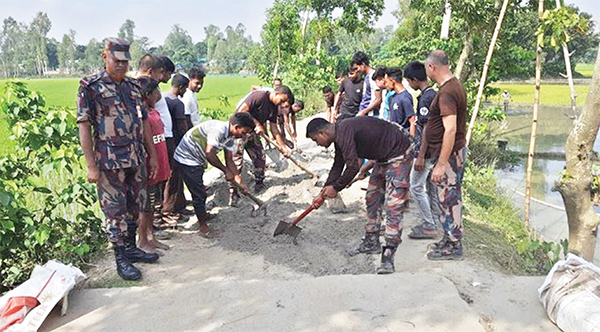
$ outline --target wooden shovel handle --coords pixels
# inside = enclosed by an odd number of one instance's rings
[[[284,152],[280,146],[274,141],[266,135],[264,133],[262,136],[264,137],[266,141],[275,146],[283,156],[291,161],[298,167],[308,174],[312,177],[316,177],[316,174],[311,171],[304,166],[299,163],[296,159],[290,156],[285,156]]]
[[[256,203],[260,208],[263,204],[264,206],[264,202],[260,199],[254,195],[250,193],[245,193],[247,194],[243,194],[246,196]],[[234,187],[240,191],[240,193],[242,192],[241,189],[242,189],[240,185],[237,183],[233,181],[230,181],[230,182]]]

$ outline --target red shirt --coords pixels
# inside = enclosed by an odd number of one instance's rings
[[[154,146],[155,148],[158,161],[158,171],[156,177],[152,179],[148,178],[148,185],[153,185],[157,183],[165,181],[169,179],[171,175],[171,170],[169,164],[168,152],[164,134],[164,126],[159,114],[155,109],[151,109],[148,115],[148,119],[152,134]]]

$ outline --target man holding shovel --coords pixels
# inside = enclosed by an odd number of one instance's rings
[[[254,191],[259,192],[265,188],[264,183],[266,161],[265,160],[265,153],[261,143],[260,136],[266,134],[265,126],[268,120],[270,128],[276,139],[277,144],[287,157],[291,153],[278,129],[277,122],[278,106],[290,100],[293,100],[293,95],[290,89],[286,86],[277,86],[273,91],[259,90],[254,91],[247,95],[244,100],[238,104],[237,113],[246,113],[250,114],[255,125],[254,132],[243,139],[243,141],[238,143],[238,147],[233,159],[238,170],[241,174],[243,162],[243,154],[245,149],[252,160],[254,167],[255,182]],[[239,195],[236,188],[231,187],[230,206],[236,206],[239,199]]]
[[[206,210],[206,201],[207,195],[203,183],[203,174],[209,163],[225,173],[227,180],[235,183],[242,189],[243,193],[247,192],[247,188],[233,162],[233,154],[236,149],[234,139],[243,137],[252,132],[255,126],[252,117],[246,113],[234,113],[228,122],[213,120],[203,122],[190,129],[182,138],[174,153],[174,159],[175,165],[181,173],[183,180],[190,191],[192,196],[192,202],[200,227],[198,234],[206,238],[213,238],[219,235],[210,229],[207,223],[210,217]],[[217,152],[224,149],[225,165],[218,159]]]
[[[321,118],[313,119],[307,126],[307,136],[321,146],[328,147],[333,143],[335,147],[335,160],[324,188],[313,201],[313,206],[320,207],[326,198],[333,198],[353,180],[359,171],[361,159],[374,160],[375,164],[370,178],[366,196],[367,216],[366,234],[360,245],[348,253],[353,256],[362,253],[381,253],[380,233],[382,209],[386,212],[385,235],[386,241],[377,274],[386,274],[394,272],[393,258],[397,248],[401,241],[403,214],[408,199],[409,187],[409,177],[412,164],[411,141],[396,125],[374,117],[353,117],[345,120],[334,125]]]

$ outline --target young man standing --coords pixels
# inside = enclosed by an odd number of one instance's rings
[[[409,191],[409,173],[412,165],[411,142],[395,125],[375,117],[353,117],[334,125],[321,118],[313,119],[307,126],[307,136],[321,146],[328,147],[333,143],[335,147],[335,159],[324,188],[313,201],[315,207],[321,206],[326,198],[333,198],[353,180],[359,171],[359,159],[373,160],[375,163],[366,194],[367,218],[366,233],[360,245],[348,254],[355,255],[362,253],[381,253],[380,234],[382,210],[385,212],[386,220],[384,237],[386,241],[377,274],[394,273],[394,255],[401,240],[403,215]]]
[[[198,234],[203,237],[208,238],[218,237],[220,235],[211,230],[207,223],[209,217],[205,206],[207,195],[203,183],[203,175],[208,163],[225,173],[227,181],[235,182],[244,192],[248,191],[233,161],[233,154],[236,150],[234,138],[241,138],[254,131],[255,125],[251,115],[247,113],[235,113],[227,122],[215,120],[206,121],[190,129],[184,136],[176,149],[174,157],[177,167],[181,172],[184,181],[192,195],[194,208],[200,227]],[[220,150],[224,150],[225,160],[225,166],[219,159],[217,154]]]
[[[258,90],[252,92],[248,95],[239,103],[236,112],[242,112],[249,113],[252,117],[255,124],[255,131],[238,143],[238,148],[234,156],[234,161],[240,173],[242,169],[244,149],[249,154],[254,166],[254,173],[255,181],[254,192],[260,192],[265,188],[264,183],[266,161],[265,160],[265,153],[261,144],[260,135],[267,135],[265,127],[268,120],[270,130],[276,138],[277,145],[288,155],[291,153],[284,141],[282,136],[277,127],[277,120],[278,106],[294,98],[290,89],[283,85],[276,88],[272,91]],[[236,188],[231,189],[230,205],[236,206],[239,199],[239,195]]]
[[[439,204],[436,188],[428,178],[433,167],[433,161],[431,158],[425,159],[424,153],[419,153],[423,139],[423,129],[429,118],[431,104],[437,94],[433,88],[429,85],[424,65],[420,62],[415,61],[408,64],[404,74],[407,81],[413,90],[419,90],[420,94],[417,98],[417,119],[415,125],[414,144],[414,148],[417,154],[410,177],[411,188],[411,192],[418,204],[423,218],[422,222],[413,228],[407,237],[414,239],[436,239],[438,235],[439,209]]]
[[[395,123],[410,132],[412,138],[414,136],[414,126],[415,120],[412,95],[405,89],[402,83],[402,79],[403,77],[401,68],[397,67],[391,67],[386,69],[385,83],[386,89],[393,92],[389,100],[389,121]]]
[[[387,68],[383,67],[378,67],[373,74],[372,77],[380,91],[383,97],[379,109],[379,115],[378,117],[386,121],[390,121],[389,114],[389,105],[391,97],[396,94],[393,89],[387,89],[386,86],[386,80],[385,80]]]
[[[204,82],[205,74],[203,70],[196,67],[192,67],[188,72],[189,84],[184,95],[179,99],[184,103],[186,116],[189,116],[190,121],[192,126],[197,126],[200,122],[200,117],[198,103],[196,96],[196,93],[202,89]]]
[[[359,108],[359,112],[356,116],[365,116],[370,114],[371,112],[373,116],[379,117],[379,110],[382,100],[382,94],[380,89],[372,77],[375,71],[370,65],[368,56],[363,52],[359,51],[355,53],[351,63],[351,68],[365,75],[363,90],[363,94]]]
[[[325,101],[326,105],[326,117],[329,122],[334,123],[335,119],[334,100],[334,95],[332,89],[328,84],[327,86],[323,87],[323,97]]]
[[[277,121],[279,130],[286,144],[291,149],[297,148],[297,139],[296,116],[297,113],[304,109],[304,102],[301,100],[295,100],[293,104],[288,107],[284,107],[280,106],[278,110],[278,116]],[[287,140],[286,135],[286,131],[291,136],[292,141]]]
[[[87,177],[89,182],[96,183],[100,205],[107,219],[107,234],[115,253],[117,271],[120,277],[127,280],[135,280],[141,278],[141,272],[131,263],[140,262],[153,262],[158,260],[158,255],[145,252],[136,247],[136,230],[140,211],[148,212],[147,195],[147,179],[155,177],[158,165],[146,111],[142,101],[140,88],[136,81],[126,76],[130,61],[129,44],[126,40],[115,38],[107,38],[104,45],[103,58],[106,70],[97,75],[81,80],[77,99],[78,111],[77,120],[79,127],[80,142],[88,168]],[[149,155],[148,173],[146,162],[146,150]]]
[[[359,110],[359,106],[362,99],[363,89],[363,81],[358,71],[351,68],[349,70],[348,77],[342,81],[339,88],[338,97],[334,106],[335,109],[339,109],[339,113],[336,119],[336,122],[349,118],[355,117]]]
[[[179,98],[184,94],[188,87],[189,81],[185,76],[178,74],[172,77],[172,87],[170,91],[163,94],[163,97],[166,101],[173,123],[173,137],[167,140],[167,144],[172,172],[172,174],[166,185],[163,203],[163,210],[168,213],[168,217],[172,223],[182,219],[181,212],[184,212],[186,205],[186,200],[184,194],[183,181],[180,170],[176,166],[173,159],[175,150],[181,139],[189,128],[189,117],[185,113],[185,107],[183,103]]]
[[[466,93],[459,80],[455,78],[450,70],[447,56],[442,50],[436,50],[429,54],[425,62],[427,76],[437,83],[440,88],[438,94],[432,102],[430,110],[430,117],[425,128],[424,139],[421,149],[425,154],[425,158],[432,158],[434,166],[431,173],[431,181],[436,185],[442,213],[441,221],[444,231],[444,236],[442,240],[433,244],[427,255],[430,260],[449,260],[462,258],[462,196],[461,189],[466,156],[466,110],[467,106]]]

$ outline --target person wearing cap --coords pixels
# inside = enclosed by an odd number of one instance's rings
[[[142,101],[140,87],[136,80],[126,77],[130,59],[129,44],[126,40],[115,38],[106,38],[102,55],[106,70],[98,74],[81,80],[77,98],[77,120],[79,127],[80,142],[87,164],[87,177],[89,182],[97,184],[97,190],[101,208],[106,217],[108,239],[114,250],[118,275],[127,280],[135,280],[141,278],[141,272],[131,263],[140,262],[155,262],[159,255],[147,253],[136,247],[135,240],[139,211],[148,212],[147,195],[147,179],[155,177],[158,164],[147,117],[147,112]],[[146,163],[146,154],[150,155],[148,165]]]

